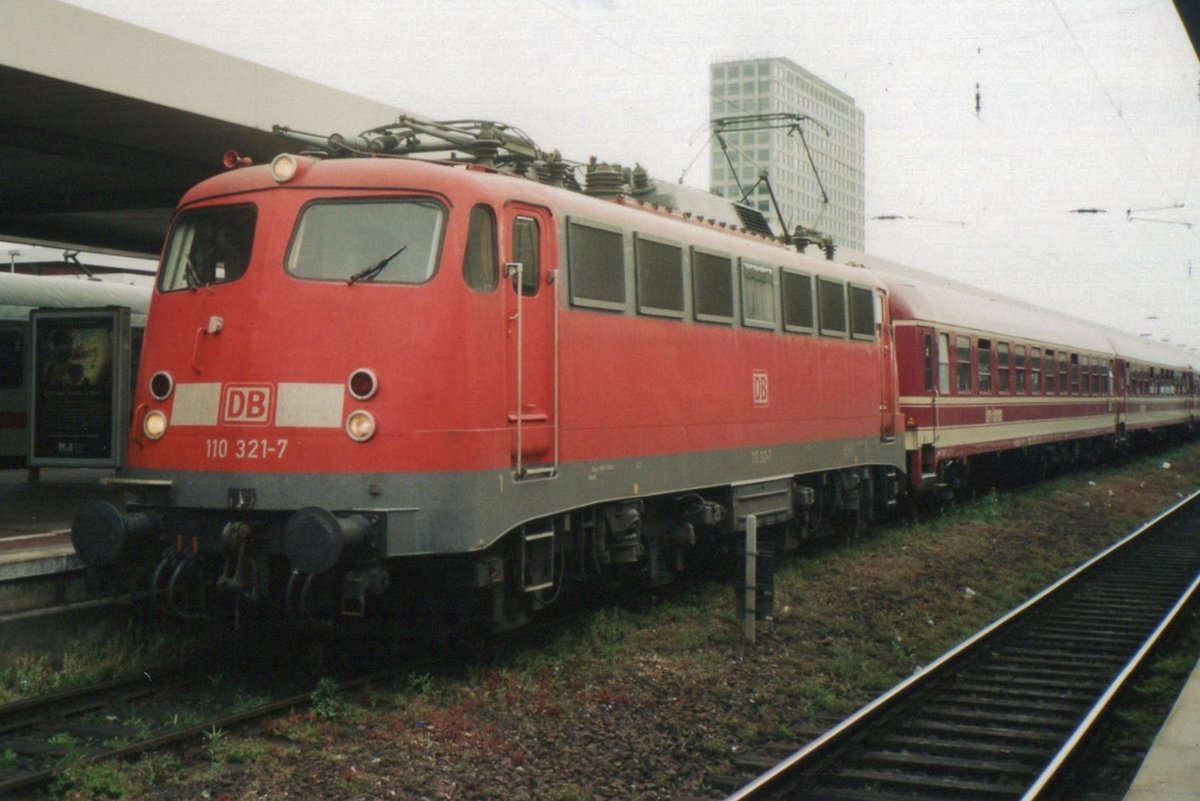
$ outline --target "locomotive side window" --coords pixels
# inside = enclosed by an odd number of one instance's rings
[[[1010,357],[1009,344],[1006,342],[1001,342],[996,344],[997,373],[998,391],[1002,393],[1008,393],[1010,389]]]
[[[732,324],[734,317],[733,282],[732,262],[730,258],[693,250],[693,276],[695,315],[697,320]]]
[[[858,340],[874,340],[876,319],[875,312],[875,300],[873,291],[869,288],[850,285],[848,289],[850,326],[851,337]]]
[[[177,217],[171,232],[159,281],[161,292],[195,288],[233,281],[241,277],[248,267],[254,235],[257,210],[251,203],[228,206],[214,206],[184,211]]]
[[[474,207],[471,212],[466,246],[463,263],[463,276],[468,286],[475,290],[486,292],[494,291],[498,285],[498,265],[496,219],[490,206],[480,204]]]
[[[683,255],[682,248],[637,236],[635,240],[635,255],[637,275],[638,309],[640,313],[681,318],[684,313]]]
[[[1027,386],[1026,373],[1027,369],[1026,354],[1026,347],[1022,345],[1018,345],[1014,347],[1015,363],[1015,384],[1014,389],[1017,394],[1025,394],[1027,390]]]
[[[754,327],[773,328],[776,319],[774,273],[772,268],[745,261],[742,261],[742,303],[743,321],[745,325]]]
[[[783,320],[785,329],[789,331],[812,334],[815,329],[814,300],[811,276],[783,270],[781,274],[781,288],[783,304]]]
[[[429,280],[435,272],[445,225],[445,210],[433,200],[343,200],[314,202],[303,209],[289,249],[285,263],[287,272],[299,278],[330,281],[419,284]]]
[[[817,281],[818,289],[818,310],[820,325],[820,334],[828,336],[844,337],[847,332],[847,314],[845,290],[844,285],[840,282],[818,277]]]
[[[950,339],[948,334],[943,333],[939,334],[938,345],[939,343],[938,357],[939,373],[938,382],[939,392],[945,394],[950,392],[950,377],[951,373],[950,368]]]
[[[992,375],[991,354],[991,341],[987,339],[979,338],[977,347],[978,375],[977,374],[978,388],[979,393],[989,393],[992,391],[991,380]]]
[[[512,261],[522,264],[520,293],[524,296],[529,297],[537,295],[540,285],[540,262],[539,229],[537,221],[528,217],[518,217],[513,220],[512,237]]]
[[[617,310],[624,310],[626,301],[625,273],[623,235],[620,231],[606,229],[573,221],[568,224],[568,260],[572,303],[576,305]]]
[[[956,388],[958,393],[969,393],[971,389],[971,338],[967,336],[956,336]]]

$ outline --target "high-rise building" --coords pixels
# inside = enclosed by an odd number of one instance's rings
[[[865,244],[864,159],[864,115],[850,96],[786,58],[762,58],[715,63],[710,67],[710,118],[714,120],[754,115],[760,118],[728,123],[720,135],[726,144],[724,151],[716,138],[711,142],[710,191],[735,200],[754,187],[747,200],[779,228],[766,186],[758,181],[765,169],[789,232],[801,225],[832,236],[837,245],[862,250]],[[785,115],[804,115],[799,131],[794,128],[795,118]]]

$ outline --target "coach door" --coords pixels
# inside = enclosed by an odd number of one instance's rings
[[[556,292],[552,283],[554,274],[553,222],[545,209],[509,203],[505,213],[505,229],[507,236],[505,273],[507,360],[506,408],[510,435],[512,466],[517,479],[554,475],[557,462],[556,389]]]

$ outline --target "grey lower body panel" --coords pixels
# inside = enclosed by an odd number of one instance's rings
[[[190,509],[207,514],[227,512],[231,520],[243,515],[282,515],[303,507],[318,506],[339,513],[352,512],[368,514],[385,523],[384,555],[391,557],[430,554],[455,554],[485,549],[509,531],[529,521],[606,502],[688,492],[758,480],[868,466],[904,468],[904,443],[867,438],[818,443],[788,444],[674,455],[600,460],[562,464],[555,472],[522,478],[508,470],[437,473],[256,473],[165,471],[126,468],[120,477],[131,482],[156,480],[170,483],[142,501],[145,505],[184,516]]]

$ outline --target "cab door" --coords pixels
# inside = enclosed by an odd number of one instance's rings
[[[557,393],[556,370],[557,328],[553,228],[553,221],[547,209],[509,202],[504,215],[505,246],[506,345],[507,363],[506,411],[510,434],[512,468],[517,479],[552,476],[557,469]]]

